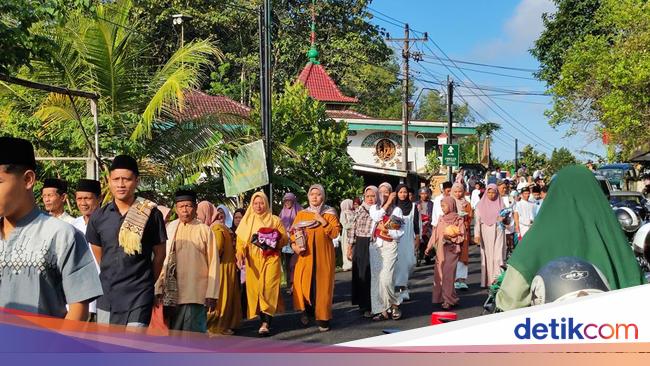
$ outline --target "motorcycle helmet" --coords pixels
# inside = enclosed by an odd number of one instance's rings
[[[633,210],[628,207],[617,207],[614,211],[617,218],[623,230],[627,233],[633,233],[639,229],[641,222],[637,214]]]
[[[554,302],[585,296],[610,290],[607,280],[596,266],[582,259],[575,257],[560,257],[549,262],[537,272],[531,283],[531,306]]]

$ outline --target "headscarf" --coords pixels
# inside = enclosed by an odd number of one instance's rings
[[[318,184],[311,185],[307,192],[308,194],[314,189],[318,189],[321,193],[323,200],[320,205],[315,207],[310,204],[306,209],[307,211],[315,213],[324,214],[331,214],[335,216],[338,216],[335,209],[325,204],[326,198],[326,194],[324,189],[322,185]]]
[[[386,187],[388,189],[389,193],[391,193],[393,192],[391,183],[386,182],[382,182],[378,187],[378,189],[382,187]],[[377,196],[377,203],[380,205],[378,206],[383,206],[383,198],[379,193]]]
[[[236,213],[240,213],[242,215],[242,219],[246,211],[246,210],[242,208],[237,208],[233,213],[233,225],[232,230],[235,232],[238,226],[235,226],[234,219],[234,217]]]
[[[168,221],[169,216],[171,212],[171,210],[169,207],[161,205],[158,205],[157,207],[162,214],[164,223],[167,223]]]
[[[413,205],[412,203],[409,199],[407,193],[407,197],[406,200],[400,200],[398,194],[397,198],[397,202],[396,207],[400,208],[404,216],[408,216],[410,213],[412,209]],[[408,193],[409,189],[405,184],[399,184],[396,188],[396,192],[399,192],[402,188],[406,188],[406,189]]]
[[[297,213],[302,210],[302,207],[297,203],[297,199],[294,193],[289,192],[284,195],[283,199],[283,207],[281,211],[279,216],[282,223],[286,230],[289,230],[292,225]],[[291,208],[285,208],[284,203],[287,201],[291,201],[293,204]]]
[[[463,196],[462,198],[458,199],[454,198],[457,208],[458,213],[459,212],[465,212],[466,208],[469,203]],[[463,184],[459,183],[455,183],[452,187],[452,192],[459,190],[463,192],[464,193],[465,192],[465,188]]]
[[[211,226],[216,222],[218,213],[216,208],[213,204],[208,201],[200,201],[197,206],[197,219],[206,225]]]
[[[445,214],[439,218],[439,222],[442,222],[448,225],[453,225],[457,222],[460,217],[458,214],[458,209],[456,204],[456,200],[452,197],[448,196],[444,196],[441,201],[441,204],[446,203],[450,209],[449,213]]]
[[[233,218],[232,214],[228,208],[224,205],[223,204],[218,206],[216,210],[222,209],[224,212],[225,217],[224,218],[224,223],[226,227],[231,228],[232,226]]]
[[[340,215],[340,220],[338,220],[342,223],[346,222],[346,223],[350,221],[350,220],[354,214],[353,201],[350,199],[346,199],[341,202],[340,206],[341,210]]]
[[[359,197],[355,197],[353,201],[353,204],[356,204],[357,206],[361,206],[362,202],[362,201]]]
[[[368,212],[370,209],[370,208],[372,205],[367,204],[365,200],[365,194],[368,190],[372,190],[375,194],[376,199],[375,197],[376,203],[373,205],[376,205],[379,201],[379,192],[377,187],[373,185],[369,185],[371,186],[367,186],[364,190],[364,199],[362,203],[362,205]]]
[[[511,257],[508,264],[514,267],[523,277],[530,284],[539,269],[555,258],[569,256],[581,258],[595,265],[605,276],[612,290],[643,284],[643,277],[632,251],[608,202],[592,172],[581,166],[569,166],[558,172],[541,209],[536,217],[535,222]]]
[[[487,185],[486,190],[477,206],[480,213],[480,217],[482,222],[490,226],[495,225],[499,216],[501,210],[504,208],[502,199],[499,196],[497,185],[493,183]],[[489,189],[493,189],[496,193],[496,200],[489,200],[487,192]]]
[[[276,228],[280,219],[272,215],[269,203],[268,198],[264,192],[258,191],[253,194],[249,205],[236,231],[237,237],[246,242],[249,243],[253,234],[258,232],[260,228]],[[256,213],[253,208],[253,203],[257,197],[262,198],[265,203],[266,211],[261,214]]]

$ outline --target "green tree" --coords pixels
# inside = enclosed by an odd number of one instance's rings
[[[40,22],[51,24],[58,24],[66,15],[69,9],[77,7],[82,8],[91,8],[90,0],[72,0],[68,1],[60,0],[3,0],[0,4],[0,51],[0,72],[4,73],[17,70],[22,66],[28,65],[30,60],[45,56],[50,45],[49,39],[33,32],[32,26]]]
[[[650,139],[649,119],[650,111],[650,94],[647,87],[650,83],[650,62],[647,57],[648,45],[650,41],[650,7],[647,2],[639,0],[602,0],[593,17],[593,24],[589,26],[590,31],[575,39],[563,52],[560,72],[551,85],[550,91],[553,95],[553,108],[547,112],[552,126],[566,125],[570,127],[569,131],[590,130],[597,136],[607,132],[610,138],[610,147],[609,156],[626,155],[636,147]]]
[[[425,171],[430,175],[434,175],[439,174],[440,169],[442,164],[439,157],[438,158],[438,154],[435,150],[430,152],[430,153],[426,155],[427,163],[426,161]]]
[[[295,187],[291,188],[292,184],[287,184],[274,190],[274,197],[278,198],[276,205],[287,190],[293,190],[302,202],[306,202],[306,191],[310,185],[318,183],[323,185],[327,193],[327,201],[329,205],[336,206],[344,199],[360,195],[363,187],[363,180],[352,171],[353,160],[347,153],[347,124],[337,122],[327,117],[324,105],[310,98],[305,88],[300,83],[285,85],[283,94],[274,94],[273,107],[273,120],[272,137],[275,144],[273,153],[274,175],[295,183]],[[252,118],[258,119],[259,115]]]
[[[535,46],[529,51],[540,63],[540,68],[536,76],[552,85],[560,79],[562,69],[567,53],[575,43],[581,41],[585,36],[603,33],[595,20],[596,13],[600,6],[601,0],[554,0],[557,10],[553,13],[546,13],[542,15],[544,30],[535,42]]]
[[[578,162],[575,156],[566,148],[562,147],[563,148],[555,149],[553,150],[550,158],[547,164],[546,174],[551,176],[566,166],[577,164]]]
[[[420,120],[445,121],[447,120],[447,106],[445,96],[436,90],[428,90],[421,98],[414,113],[415,119]],[[463,125],[473,124],[474,119],[470,112],[469,107],[466,103],[461,105],[455,104],[452,107],[453,122]]]
[[[540,169],[544,169],[548,164],[548,160],[546,155],[536,150],[530,145],[525,145],[520,152],[519,164],[525,164],[530,174],[535,170]]]
[[[202,121],[180,119],[185,92],[201,85],[204,73],[220,55],[211,42],[198,40],[187,43],[172,54],[170,58],[158,66],[147,64],[150,49],[133,27],[137,27],[138,21],[132,17],[130,1],[120,0],[114,3],[97,6],[93,15],[77,11],[70,13],[66,24],[54,27],[44,24],[35,25],[35,33],[51,40],[53,47],[48,50],[51,60],[45,61],[35,60],[20,72],[27,79],[99,93],[100,137],[102,156],[113,156],[120,153],[128,153],[141,158],[144,187],[170,191],[176,185],[195,180],[200,172],[214,165],[215,157],[233,146],[237,132],[228,133],[215,118]],[[25,136],[34,141],[43,142],[43,153],[61,156],[86,156],[88,151],[77,120],[77,112],[86,131],[93,131],[89,102],[83,99],[76,99],[74,104],[64,95],[44,93],[25,88],[2,84],[0,88],[0,113],[7,127],[17,123]],[[28,116],[38,117],[38,125]],[[51,142],[56,148],[46,149]],[[82,173],[67,174],[76,177]]]
[[[259,57],[257,8],[261,3],[256,0],[232,0],[225,2],[206,0],[185,1],[175,0],[135,0],[134,12],[143,21],[136,26],[156,52],[151,61],[158,64],[170,57],[179,43],[180,29],[172,27],[172,15],[180,13],[191,16],[191,20],[184,23],[185,40],[215,38],[216,46],[224,52],[224,63],[231,65],[223,75],[214,75],[212,83],[213,92],[219,92],[250,105],[253,97],[259,90]],[[400,83],[397,76],[399,70],[391,50],[383,41],[384,31],[368,21],[373,16],[366,10],[370,0],[344,0],[340,1],[320,1],[315,3],[317,36],[316,41],[319,53],[318,59],[345,93],[359,98],[358,111],[374,116],[398,118],[401,114]],[[273,1],[273,89],[281,91],[287,81],[294,82],[309,59],[305,56],[310,46],[309,41],[311,14],[311,2],[302,0]],[[223,87],[232,83],[238,86]]]

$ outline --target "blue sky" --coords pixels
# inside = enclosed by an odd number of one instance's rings
[[[373,0],[370,11],[374,10],[409,24],[412,29],[428,33],[430,38],[452,59],[527,69],[537,69],[539,63],[527,52],[543,29],[541,13],[555,11],[552,0],[455,0],[451,1],[395,0]],[[585,160],[590,157],[578,154],[581,149],[603,155],[605,150],[599,137],[589,130],[566,138],[566,128],[561,127],[556,130],[550,127],[543,112],[551,106],[551,98],[547,96],[495,95],[501,93],[493,91],[483,91],[491,97],[484,96],[481,91],[460,88],[455,91],[464,98],[475,111],[475,116],[479,122],[483,121],[479,114],[487,120],[499,123],[504,131],[497,134],[493,146],[493,154],[502,159],[512,159],[514,155],[514,138],[518,138],[520,150],[526,143],[549,155],[553,147],[567,147],[580,159]],[[545,91],[545,84],[535,80],[498,76],[464,70],[469,79],[456,69],[452,68],[456,75],[455,81],[459,84],[486,86],[532,92]],[[436,78],[444,80],[449,72],[444,66],[412,62],[413,77],[428,80]],[[382,14],[376,13],[377,17],[371,21],[387,30],[394,37],[403,37],[403,28]],[[456,64],[462,67],[528,78],[532,78],[531,73],[463,64]],[[430,40],[428,48],[421,43],[412,49],[429,55],[425,60],[439,62],[432,54],[432,50],[440,57],[445,58]],[[436,87],[419,81],[415,81],[417,87]],[[401,47],[400,43],[388,42],[391,47]],[[456,97],[455,102],[462,102],[461,97]]]

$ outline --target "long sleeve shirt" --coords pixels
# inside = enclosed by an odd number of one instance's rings
[[[215,236],[213,231],[206,225],[195,219],[194,221],[187,223],[177,221],[169,224],[168,231],[169,238],[167,250],[171,251],[171,244],[175,245],[177,268],[176,272],[178,285],[178,304],[205,304],[205,298],[218,299],[220,287],[219,268],[219,255]],[[156,284],[156,294],[162,294],[164,283],[164,269]],[[175,233],[171,231],[176,227]]]

